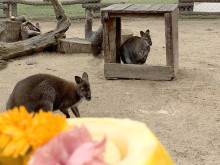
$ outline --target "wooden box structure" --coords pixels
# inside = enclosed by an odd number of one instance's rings
[[[155,5],[147,4],[115,4],[105,8],[101,11],[103,27],[104,27],[104,55],[105,57],[104,72],[106,79],[125,78],[139,79],[158,80],[172,80],[177,72],[178,70],[178,4],[153,4]],[[138,64],[121,64],[120,59],[121,33],[121,17],[148,17],[150,16],[163,16],[165,19],[165,28],[166,50],[166,65],[164,66],[136,65]]]

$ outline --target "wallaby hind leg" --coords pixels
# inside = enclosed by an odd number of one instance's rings
[[[48,111],[52,111],[53,109],[53,103],[50,101],[44,101],[46,100],[43,101],[38,103],[38,105],[36,109],[35,108],[35,112],[39,112],[40,109],[42,109],[42,110],[47,112]]]
[[[70,118],[70,117],[69,113],[67,109],[60,109],[60,111],[64,113],[66,116],[66,118]]]
[[[76,117],[80,117],[80,115],[79,111],[77,107],[71,107],[72,112],[73,112]]]

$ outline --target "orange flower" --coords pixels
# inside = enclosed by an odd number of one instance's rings
[[[59,133],[65,130],[67,125],[66,122],[66,118],[57,114],[53,115],[52,112],[43,112],[42,110],[37,114],[35,114],[33,118],[33,113],[28,113],[24,106],[20,106],[22,107],[12,109],[7,111],[0,115],[0,156],[11,156],[16,159],[19,156],[24,156],[29,150],[34,149],[48,142],[48,141]]]
[[[31,125],[32,121],[32,117],[33,115],[32,113],[28,113],[25,108],[21,106],[19,109],[17,108],[12,109],[7,111],[2,114],[0,114],[0,154],[4,156],[11,156],[15,157],[22,156],[27,152],[30,147],[31,146],[27,143],[26,132],[27,128]]]
[[[53,115],[51,111],[47,112],[43,112],[41,109],[40,112],[34,116],[32,124],[32,126],[28,129],[27,133],[28,133],[27,137],[30,144],[35,149],[40,146],[48,142],[51,138],[55,137],[58,133],[62,132],[65,130],[67,125],[65,116],[61,116],[58,114]]]

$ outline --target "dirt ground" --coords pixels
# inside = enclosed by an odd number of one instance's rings
[[[5,110],[5,104],[17,81],[36,73],[49,73],[74,82],[74,75],[81,75],[85,70],[89,75],[92,92],[92,101],[84,101],[79,105],[80,112],[82,117],[105,117],[128,118],[144,122],[155,134],[170,154],[176,164],[181,165],[220,165],[220,37],[220,21],[216,19],[186,20],[179,20],[179,64],[180,66],[178,74],[173,81],[168,81],[114,80],[106,80],[103,73],[103,59],[94,58],[91,54],[72,54],[68,55],[55,53],[41,53],[11,61],[6,69],[0,71],[0,111]],[[146,64],[165,65],[165,51],[164,20],[159,18],[155,19],[149,18],[147,19],[138,19],[123,20],[122,24],[124,29],[130,29],[135,35],[139,35],[140,30],[150,29],[153,45]],[[73,21],[71,26],[67,33],[67,37],[84,37],[84,25],[83,21]],[[40,22],[43,32],[51,30],[56,26],[56,22]],[[25,63],[30,60],[38,63],[30,66]],[[94,29],[98,28],[100,21],[96,20],[94,23]]]

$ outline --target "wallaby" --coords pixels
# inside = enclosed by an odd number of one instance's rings
[[[141,38],[136,36],[130,38],[124,42],[120,48],[120,55],[123,62],[123,63],[128,64],[143,64],[146,62],[148,55],[150,51],[150,46],[152,46],[152,43],[150,35],[150,31],[148,30],[145,31],[147,32],[140,31]]]
[[[85,39],[87,39],[91,41],[91,46],[92,54],[96,56],[100,54],[102,46],[103,38],[103,26],[101,25],[97,31],[92,31],[92,22],[93,24],[92,20],[93,16],[91,12],[88,10],[86,11],[85,28]]]
[[[55,76],[47,74],[39,74],[33,75],[22,80],[17,83],[6,105],[6,109],[11,109],[17,106],[21,106],[21,105],[25,106],[28,112],[38,112],[41,108],[45,111],[54,110],[58,109],[65,114],[67,118],[71,118],[68,112],[68,108],[70,108],[76,117],[80,117],[80,115],[77,107],[80,102],[84,99],[91,100],[91,93],[90,86],[88,78],[88,73],[84,72],[81,79],[79,76],[75,76],[76,85],[72,82],[70,82]]]

